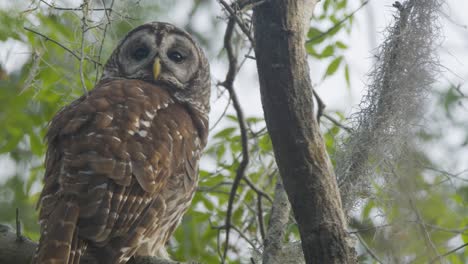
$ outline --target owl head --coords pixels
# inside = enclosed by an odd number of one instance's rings
[[[178,101],[188,103],[200,111],[208,113],[209,109],[210,85],[210,74],[208,61],[204,53],[195,40],[187,32],[168,23],[152,22],[140,26],[129,32],[120,42],[105,65],[101,81],[113,79],[137,79],[156,84],[168,90]]]

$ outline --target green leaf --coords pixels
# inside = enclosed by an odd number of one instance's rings
[[[363,210],[362,213],[363,218],[368,218],[370,217],[370,213],[371,211],[375,206],[375,202],[373,200],[369,200],[366,205],[365,205]]]
[[[310,43],[306,43],[306,49],[308,54],[316,58],[320,58],[320,54],[316,52],[315,47],[314,49],[314,44]]]
[[[348,88],[350,88],[351,87],[350,76],[348,63],[347,65],[346,63],[344,71],[346,83]]]
[[[234,127],[228,127],[220,131],[213,136],[214,138],[223,139],[229,139],[236,130],[238,128]]]
[[[340,41],[338,41],[334,44],[339,48],[344,50],[347,49],[348,49],[348,45],[347,45]]]
[[[331,1],[334,1],[332,0],[326,0],[323,5],[323,8],[324,12],[327,12],[329,8],[330,4]]]
[[[455,89],[452,87],[449,89],[448,90],[443,99],[443,103],[447,116],[451,117],[451,111],[454,106],[456,106],[456,105],[462,97],[459,93],[457,93]]]
[[[249,123],[254,123],[252,124],[262,122],[265,120],[261,117],[248,117],[250,118],[246,118],[246,122]]]
[[[341,55],[333,60],[332,61],[327,68],[326,72],[324,77],[333,75],[337,70],[341,63],[343,59],[343,58]]]
[[[10,38],[17,40],[21,40],[20,29],[22,29],[22,26],[24,22],[22,18],[24,17],[17,13],[17,11],[11,10],[5,11],[7,10],[0,10],[0,41],[4,41]]]
[[[343,25],[344,24],[337,24],[333,26],[327,31],[326,37],[327,36],[333,36],[335,35],[342,29]]]
[[[267,134],[266,134],[260,138],[259,142],[259,146],[262,151],[267,152],[271,152],[272,150],[272,144],[270,136]]]
[[[38,156],[41,156],[44,152],[44,146],[41,140],[41,139],[36,133],[32,132],[30,134],[29,132],[30,145],[32,153]]]
[[[337,3],[336,8],[338,10],[343,9],[345,8],[347,4],[347,0],[341,0],[343,1],[338,1],[338,5]]]
[[[321,59],[322,58],[330,57],[334,55],[334,51],[335,49],[333,45],[328,45],[322,52],[320,55]]]
[[[237,116],[235,115],[230,114],[226,115],[226,118],[229,120],[236,122],[238,122]]]
[[[309,30],[307,35],[309,40],[306,42],[309,44],[317,44],[323,42],[323,41],[325,38],[322,31],[317,28],[313,27],[312,26]]]
[[[224,144],[220,144],[218,147],[217,151],[216,152],[216,156],[218,161],[222,159],[222,158],[226,152],[226,148]]]

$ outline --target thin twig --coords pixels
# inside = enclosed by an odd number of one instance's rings
[[[441,255],[434,258],[429,262],[430,264],[434,263],[438,260],[439,260],[443,257],[445,257],[463,248],[468,246],[468,242],[466,243],[465,243],[456,248],[453,249]]]
[[[447,228],[435,225],[425,223],[427,224],[424,225],[432,229],[442,232],[452,233],[457,234],[462,234],[467,235],[468,233],[468,226],[462,229],[457,229]]]
[[[457,179],[460,180],[467,182],[468,182],[468,179],[466,179],[460,176],[466,173],[468,173],[468,169],[465,169],[457,173],[451,173],[447,171],[431,167],[427,165],[423,165],[423,168],[437,172]]]
[[[68,48],[62,44],[55,40],[39,32],[34,30],[27,27],[22,27],[27,31],[29,31],[42,37],[47,41],[50,41],[55,44],[59,46],[68,52],[72,55],[79,60],[80,58],[78,55]]]
[[[262,197],[262,195],[258,194],[257,195],[257,216],[259,225],[260,233],[263,242],[265,239],[265,232],[263,216]]]
[[[273,203],[273,200],[271,196],[257,187],[247,176],[244,176],[243,179],[251,189],[255,192],[260,196],[262,196],[266,198],[270,203]]]
[[[224,117],[226,114],[229,107],[231,103],[231,100],[229,99],[222,113],[219,118],[215,121],[213,125],[209,130],[210,132],[214,129],[216,128],[216,127]]]
[[[269,0],[240,0],[236,1],[232,4],[235,9],[244,11],[252,9],[256,6],[260,5],[268,1]]]
[[[27,31],[29,31],[33,33],[42,37],[43,38],[47,41],[49,41],[57,45],[65,50],[69,53],[74,57],[79,60],[81,60],[80,56],[78,55],[70,49],[59,42],[37,31],[27,27],[22,27]],[[99,62],[87,57],[83,58],[98,65],[103,65],[100,63]]]
[[[429,232],[426,227],[426,224],[423,218],[415,204],[412,193],[412,191],[408,189],[406,185],[400,180],[404,178],[402,177],[397,173],[395,168],[391,168],[393,175],[396,175],[399,179],[398,184],[399,182],[400,187],[404,190],[407,195],[408,202],[416,217],[418,225],[420,226],[421,232],[425,240],[426,246],[429,250],[431,250],[434,255],[435,253],[435,258],[437,258],[441,256],[433,242],[429,233]]]
[[[411,196],[411,194],[408,195],[409,203],[415,214],[424,237],[427,245],[433,251],[436,256],[436,258],[441,256],[440,255],[436,247],[433,242],[429,233],[426,227],[426,224],[423,219],[418,209],[415,205],[413,200]]]
[[[43,3],[46,5],[51,8],[56,10],[67,11],[83,11],[85,8],[85,3],[80,7],[76,8],[70,8],[58,7],[47,2],[43,0],[41,0],[39,1]],[[103,8],[95,8],[93,9],[87,9],[90,11],[107,11],[111,9]],[[86,1],[85,1],[84,2],[88,2]]]
[[[354,131],[349,127],[344,125],[340,122],[328,114],[327,113],[323,113],[322,116],[326,118],[326,119],[330,121],[337,126],[341,128],[349,133],[351,133]]]
[[[366,251],[377,263],[381,264],[385,263],[381,261],[377,256],[371,249],[364,240],[358,233],[355,233],[355,235],[358,239],[363,247],[364,247]]]
[[[211,223],[211,219],[208,219],[210,226],[213,229],[217,229],[217,252],[220,258],[222,258],[221,243],[220,244],[221,238],[220,239],[221,234],[221,229],[219,229],[215,228],[212,222]]]
[[[430,224],[425,223],[425,226],[437,231],[450,233],[459,234],[468,234],[468,225],[464,228],[460,229],[456,229],[448,228],[436,225]],[[384,228],[389,228],[394,226],[398,224],[398,222],[394,222],[396,223],[392,223],[375,226],[372,226],[364,228],[356,229],[352,231],[348,231],[348,234],[364,233],[369,231],[376,230]],[[421,223],[416,220],[407,220],[399,224],[419,224]]]
[[[367,227],[366,228],[362,228],[351,231],[348,231],[348,234],[354,234],[366,232],[373,230],[377,230],[378,229],[391,227],[395,224],[383,224],[383,225]]]
[[[233,205],[235,197],[239,184],[245,173],[245,171],[249,162],[248,143],[247,131],[243,112],[233,86],[234,81],[237,70],[237,59],[234,53],[231,41],[234,30],[235,22],[232,16],[228,22],[225,34],[224,43],[224,47],[227,52],[229,63],[229,68],[224,82],[220,83],[220,85],[224,86],[228,91],[237,115],[241,134],[242,148],[242,159],[236,172],[236,176],[233,182],[228,203],[228,208],[227,208],[225,224],[226,230],[226,235],[224,251],[222,257],[222,263],[225,263],[229,246],[229,242],[231,223],[231,218],[233,209]]]
[[[252,131],[252,129],[250,130],[251,132],[251,137],[254,138],[261,136],[268,133],[267,128],[266,126],[257,131]]]
[[[79,70],[80,74],[80,78],[83,90],[85,95],[89,94],[88,93],[85,81],[83,66],[84,68],[84,65],[85,51],[84,53],[85,45],[85,38],[86,32],[88,29],[87,21],[89,4],[89,0],[83,0],[82,9],[83,16],[82,17],[82,22],[81,27],[82,31],[80,47],[80,65]]]
[[[111,14],[112,10],[115,0],[112,0],[111,4],[109,9],[105,11],[105,15],[107,20],[107,22],[104,27],[102,38],[99,49],[97,57],[97,61],[100,61],[105,41],[107,35],[107,31],[111,22]],[[98,82],[99,72],[100,67],[96,67],[96,71],[95,82],[96,84]],[[106,7],[105,5],[105,1],[103,0],[101,0],[103,6]]]
[[[325,104],[318,94],[314,88],[313,91],[313,95],[315,98],[317,102],[317,121],[319,124],[320,119],[323,114],[324,110],[326,106]]]
[[[240,64],[239,64],[237,72],[239,72],[247,60],[250,53],[253,51],[253,47],[251,46],[248,51],[246,55],[244,55],[244,57]]]
[[[20,94],[21,94],[31,87],[36,77],[39,72],[40,66],[41,55],[38,51],[34,51],[31,58],[31,66],[27,77],[20,92]]]
[[[253,248],[251,249],[256,249],[256,245],[240,230],[235,226],[233,225],[231,225],[231,228],[237,232],[241,238],[242,238]]]
[[[16,240],[19,241],[23,241],[22,231],[21,227],[21,223],[19,215],[19,208],[16,208]]]
[[[466,96],[465,94],[462,90],[461,92],[461,88],[462,84],[458,84],[458,85],[452,87],[452,89],[453,89],[457,92],[458,92],[460,97],[467,98],[468,98],[467,94]]]

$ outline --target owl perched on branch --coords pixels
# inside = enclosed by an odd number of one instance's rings
[[[97,263],[126,263],[129,258],[135,255],[146,255],[167,256],[164,246],[190,204],[197,184],[199,158],[207,140],[210,87],[210,76],[208,62],[202,50],[188,33],[170,24],[154,22],[135,28],[122,40],[107,62],[101,79],[94,89],[61,110],[51,122],[47,136],[48,148],[46,159],[45,185],[39,201],[40,211],[41,239],[33,263],[79,263],[81,258],[90,259]]]

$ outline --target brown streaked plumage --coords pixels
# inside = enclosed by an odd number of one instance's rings
[[[79,263],[81,257],[98,263],[124,263],[134,255],[152,255],[167,256],[164,246],[190,204],[198,181],[198,160],[207,140],[210,85],[208,63],[202,51],[187,33],[169,24],[153,22],[139,27],[130,32],[116,49],[106,65],[102,79],[94,89],[60,111],[51,122],[47,136],[48,146],[45,181],[39,204],[40,208],[41,238],[33,263]]]

